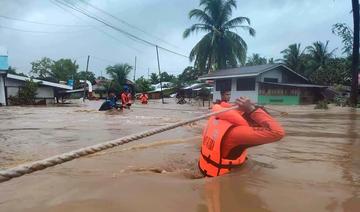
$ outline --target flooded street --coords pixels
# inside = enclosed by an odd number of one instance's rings
[[[274,106],[274,108],[289,112],[289,116],[281,117],[273,113],[283,126],[287,134],[285,138],[278,142],[249,149],[249,159],[245,165],[229,175],[216,178],[201,178],[197,169],[197,161],[199,154],[200,137],[205,121],[201,121],[108,150],[12,180],[0,184],[0,211],[87,211],[185,211],[208,212],[257,211],[360,211],[360,109],[354,110],[349,108],[331,107],[329,111],[313,110],[313,106]],[[166,100],[170,103],[163,105],[158,102],[152,102],[148,105],[137,105],[123,112],[102,112],[96,111],[101,103],[96,101],[77,105],[46,107],[0,107],[0,169],[7,168],[121,137],[201,115],[208,112],[206,107],[173,104],[173,100]]]

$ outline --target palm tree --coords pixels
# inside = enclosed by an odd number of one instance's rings
[[[262,57],[258,54],[256,53],[254,54],[250,57],[248,59],[246,63],[247,67],[248,66],[260,65],[267,64],[267,59],[264,57]]]
[[[288,48],[280,52],[283,54],[283,59],[280,59],[280,61],[284,63],[287,66],[296,72],[302,74],[304,74],[304,51],[305,50],[301,51],[301,46],[300,42],[299,44],[292,44],[288,46]]]
[[[255,30],[249,26],[250,24],[250,19],[246,17],[238,17],[231,19],[233,9],[237,7],[236,0],[200,0],[200,6],[204,7],[203,10],[199,9],[194,9],[189,12],[189,19],[196,18],[200,23],[195,24],[185,30],[182,37],[187,38],[191,33],[203,31],[207,33],[193,48],[190,54],[190,61],[195,61],[196,68],[203,70],[208,69],[208,71],[224,68],[237,66],[238,63],[244,64],[246,59],[247,44],[245,42],[237,33],[232,31],[238,28],[248,31],[251,36],[255,36]],[[247,23],[247,26],[242,24]]]
[[[328,47],[329,41],[326,41],[326,43],[322,43],[321,41],[316,41],[318,42],[314,42],[312,46],[307,47],[307,49],[312,61],[316,67],[314,68],[316,69],[325,66],[332,57],[333,57],[335,49],[330,52],[328,51]]]
[[[106,69],[107,74],[109,74],[112,80],[113,86],[113,88],[117,91],[115,92],[119,92],[122,90],[122,86],[127,83],[127,77],[130,72],[131,72],[132,68],[133,67],[128,64],[124,63],[125,64],[117,64],[113,66],[108,66]]]

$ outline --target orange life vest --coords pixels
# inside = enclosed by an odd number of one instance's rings
[[[141,94],[139,98],[142,104],[147,104],[148,100],[148,98],[147,94]]]
[[[199,162],[199,166],[200,170],[205,176],[212,177],[223,175],[230,172],[231,169],[242,164],[246,161],[247,152],[245,149],[240,156],[234,160],[226,159],[221,154],[221,149],[223,138],[226,132],[234,125],[229,122],[216,117],[212,116],[208,121],[207,126],[203,133],[203,138],[200,157]]]

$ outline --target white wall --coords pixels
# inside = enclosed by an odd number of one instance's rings
[[[255,87],[255,91],[237,91],[237,85],[236,87],[237,78],[233,78],[232,80],[231,91],[231,97],[230,101],[233,102],[235,102],[236,98],[238,98],[242,96],[249,97],[252,102],[257,103],[258,97],[258,85],[256,82]],[[216,91],[216,81],[215,81],[213,97],[213,100],[214,102],[221,99],[221,96],[220,91]]]
[[[5,91],[4,82],[4,76],[2,75],[0,75],[0,101],[1,105],[6,105]]]
[[[264,78],[277,78],[279,83],[282,82],[282,71],[280,70],[275,69],[264,73],[260,75],[260,79],[258,79],[262,82],[264,82]]]
[[[54,89],[51,87],[40,87],[37,89],[37,93],[36,98],[54,98]]]

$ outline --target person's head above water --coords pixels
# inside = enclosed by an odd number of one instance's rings
[[[231,96],[231,92],[229,91],[222,91],[220,92],[221,96],[221,101],[228,102],[230,101]]]

